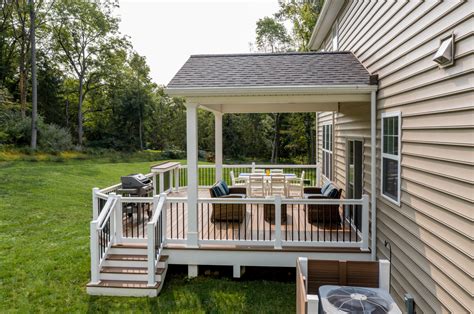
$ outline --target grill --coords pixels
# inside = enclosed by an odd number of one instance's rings
[[[140,197],[147,196],[153,188],[152,181],[147,177],[142,174],[130,174],[132,175],[122,176],[121,179],[122,187],[118,192],[122,194],[127,194],[131,196],[138,196]]]
[[[125,196],[140,197],[147,197],[152,193],[153,189],[153,182],[149,178],[142,174],[131,174],[126,176],[122,176],[121,179],[122,187],[118,191],[118,193]],[[123,211],[130,217],[135,213],[137,213],[138,217],[137,219],[140,220],[140,216],[144,216],[144,211],[146,211],[149,218],[151,217],[151,206],[146,203],[123,203]]]

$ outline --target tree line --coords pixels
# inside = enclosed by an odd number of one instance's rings
[[[135,51],[128,37],[119,32],[119,19],[114,13],[119,4],[116,0],[91,1],[79,0],[0,0],[0,144],[3,149],[32,147],[44,151],[103,149],[130,151],[150,149],[175,151],[183,156],[186,145],[186,123],[184,99],[167,96],[163,88],[152,81],[146,59]],[[224,119],[224,156],[229,159],[256,159],[273,161],[304,162],[314,161],[314,114],[225,114]],[[315,23],[320,6],[320,2],[304,2],[288,1],[281,2],[280,9],[274,16],[258,20],[256,27],[256,44],[259,51],[307,50],[310,33]],[[214,148],[214,119],[211,113],[199,111],[199,147],[204,152],[212,152]],[[293,26],[290,33],[283,24],[289,21]],[[38,138],[33,139],[36,129]]]

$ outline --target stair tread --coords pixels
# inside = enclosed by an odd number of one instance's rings
[[[142,243],[119,243],[121,244],[116,244],[112,245],[112,248],[132,249],[146,249],[147,247],[147,245]]]
[[[147,261],[147,255],[134,255],[114,254],[110,254],[105,258],[108,260],[113,260],[132,261]]]
[[[110,273],[129,274],[147,274],[149,270],[145,267],[112,267],[106,266],[108,267],[102,267],[101,272],[104,273]],[[163,268],[157,268],[156,271],[157,274],[161,274],[164,273],[165,269]]]
[[[108,260],[117,260],[136,261],[146,261],[148,260],[147,255],[137,255],[117,254],[108,254],[106,258]],[[161,255],[159,260],[160,262],[164,262],[168,260],[168,256],[166,255]]]
[[[89,284],[86,286],[91,287],[99,287],[120,288],[126,288],[147,289],[156,289],[160,286],[161,282],[157,282],[154,286],[151,286],[151,287],[147,285],[147,281],[135,281],[113,280],[102,280],[97,284]]]

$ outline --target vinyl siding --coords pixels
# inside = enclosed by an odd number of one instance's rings
[[[338,40],[339,49],[353,52],[371,74],[379,74],[379,90],[377,96],[377,258],[388,258],[388,251],[382,244],[387,239],[392,245],[392,294],[403,310],[403,294],[408,293],[414,295],[417,313],[468,313],[474,309],[474,254],[474,188],[474,5],[473,1],[376,1],[361,0],[346,2],[337,19],[339,27]],[[336,184],[345,190],[346,178],[346,140],[350,138],[362,138],[364,142],[364,192],[370,195],[370,104],[342,104],[335,116],[335,162],[334,167]],[[401,112],[401,205],[397,206],[380,196],[380,119],[383,112]],[[455,65],[444,69],[439,69],[432,59],[442,39],[455,31]],[[330,33],[320,48],[328,51],[333,50]],[[318,113],[318,126],[332,117],[332,113]],[[318,141],[322,137],[318,127]]]

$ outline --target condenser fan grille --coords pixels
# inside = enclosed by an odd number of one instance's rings
[[[399,313],[399,311],[395,310],[394,301],[386,291],[374,288],[353,287],[337,286],[322,286],[320,289],[320,293],[323,303],[325,313],[355,313],[372,314],[395,313]]]

